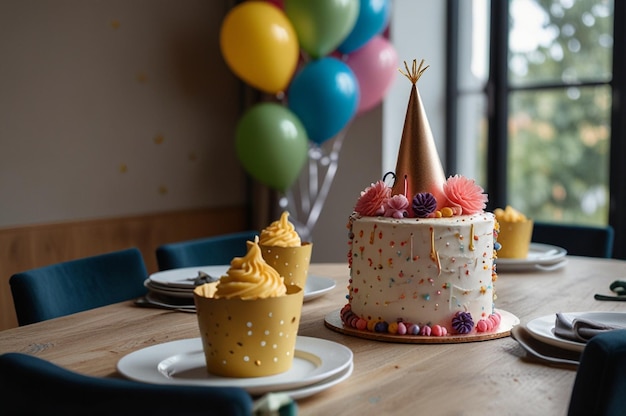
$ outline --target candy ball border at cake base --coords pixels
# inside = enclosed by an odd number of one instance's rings
[[[502,318],[500,313],[496,311],[484,319],[480,319],[475,325],[469,314],[464,312],[456,312],[451,320],[451,325],[456,330],[448,332],[447,327],[437,324],[433,325],[422,323],[414,323],[401,320],[393,322],[388,322],[377,319],[372,319],[368,320],[360,317],[352,312],[350,304],[346,304],[339,312],[343,325],[353,329],[381,334],[435,337],[456,336],[460,336],[476,334],[484,334],[496,332],[500,325]]]
[[[491,332],[479,333],[474,331],[467,334],[451,334],[449,333],[445,336],[431,336],[411,335],[407,334],[403,335],[394,334],[355,329],[343,323],[340,310],[336,310],[325,315],[324,323],[327,328],[336,332],[346,335],[381,342],[386,342],[412,344],[442,344],[480,342],[505,338],[511,335],[512,328],[520,324],[520,319],[512,313],[498,308],[496,311],[501,317],[501,321],[499,327]]]

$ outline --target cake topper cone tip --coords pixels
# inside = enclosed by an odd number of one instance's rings
[[[419,79],[424,72],[429,68],[429,65],[424,66],[425,62],[423,58],[420,62],[419,67],[417,65],[417,61],[415,58],[412,63],[412,67],[410,71],[406,61],[404,61],[406,72],[403,72],[402,69],[399,69],[399,72],[406,76],[412,83],[412,84],[416,84]]]

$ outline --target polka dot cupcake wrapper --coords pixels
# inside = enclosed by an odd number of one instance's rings
[[[211,374],[228,377],[254,377],[278,374],[289,370],[292,366],[303,299],[303,289],[297,286],[288,287],[287,295],[274,298],[251,300],[229,299],[216,299],[194,295],[200,332],[208,370]]]
[[[312,243],[305,242],[299,247],[277,247],[260,245],[264,260],[280,274],[285,280],[285,285],[297,285],[304,288],[306,283],[313,245]]]

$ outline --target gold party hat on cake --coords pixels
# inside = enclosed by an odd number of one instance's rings
[[[443,185],[445,181],[445,176],[435,144],[431,129],[416,84],[419,79],[428,66],[423,67],[423,59],[418,66],[414,59],[411,71],[405,61],[406,74],[400,70],[412,83],[412,87],[399,149],[395,173],[396,179],[392,189],[392,194],[404,194],[411,201],[414,195],[420,192],[431,192],[437,200],[439,209],[447,202],[443,196]]]

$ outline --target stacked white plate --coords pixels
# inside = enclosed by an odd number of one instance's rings
[[[567,261],[566,257],[567,251],[560,247],[545,244],[535,243],[530,243],[529,251],[526,259],[514,259],[500,258],[496,259],[497,272],[517,272],[540,271],[549,271],[558,269],[564,267]]]
[[[530,320],[526,325],[518,325],[512,328],[511,335],[529,354],[545,362],[557,364],[578,365],[582,353],[586,344],[557,336],[555,331],[556,323],[556,314],[551,314]],[[626,313],[622,312],[573,312],[567,314],[577,318],[593,321],[612,327],[626,327]]]
[[[197,338],[174,341],[145,348],[126,355],[117,364],[118,371],[127,378],[138,381],[157,384],[219,386],[234,386],[243,388],[253,395],[261,395],[272,392],[279,392],[287,394],[294,400],[313,395],[329,388],[347,379],[353,372],[353,354],[350,349],[338,343],[318,338],[299,336],[297,338],[292,368],[286,372],[271,376],[247,378],[233,378],[210,375],[207,371],[201,339]]]
[[[188,304],[193,306],[193,292],[196,280],[199,276],[200,272],[214,278],[219,278],[227,273],[229,265],[216,265],[214,266],[188,267],[163,271],[152,274],[149,277],[144,283],[152,295],[153,300],[157,300],[162,303],[171,304],[171,306],[178,306]],[[336,283],[332,278],[309,275],[305,287],[304,302],[315,298],[321,296],[335,287]]]
[[[571,351],[582,352],[585,346],[585,343],[562,338],[555,334],[556,316],[553,314],[534,319],[526,324],[526,328],[529,334],[535,339],[546,344]],[[579,318],[598,322],[611,327],[626,327],[626,313],[622,312],[573,312],[567,314]]]

